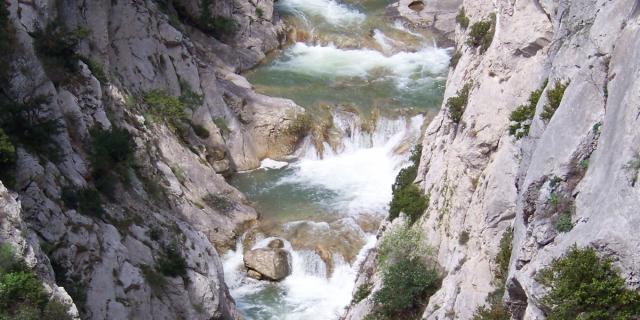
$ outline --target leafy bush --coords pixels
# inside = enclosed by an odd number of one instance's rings
[[[14,146],[2,128],[0,128],[0,179],[6,184],[12,185],[14,179],[13,175],[14,167],[16,159],[16,151]]]
[[[210,133],[207,129],[200,125],[193,123],[192,122],[192,127],[195,133],[199,138],[203,139],[207,139],[210,135]]]
[[[553,88],[547,90],[547,95],[548,101],[545,105],[542,113],[540,114],[540,118],[545,121],[549,121],[552,117],[555,112],[558,108],[562,100],[565,91],[569,84],[569,82],[564,83],[558,80],[555,83]]]
[[[42,114],[46,114],[45,105],[49,102],[49,98],[45,96],[38,96],[28,100],[24,103],[19,103],[12,101],[0,102],[0,127],[10,139],[14,146],[20,145],[32,152],[38,155],[46,156],[53,161],[57,161],[61,157],[60,153],[60,149],[53,138],[62,131],[62,125],[59,119],[44,119]]]
[[[419,319],[423,306],[427,303],[430,296],[437,291],[440,285],[440,278],[438,272],[435,267],[427,265],[424,261],[419,258],[415,258],[404,257],[392,265],[383,272],[383,284],[381,289],[375,293],[373,298],[375,306],[374,314],[378,315],[381,319]]]
[[[495,259],[495,262],[498,268],[496,272],[495,277],[498,282],[498,284],[503,286],[507,276],[512,249],[513,231],[510,229],[504,232],[500,241],[499,251]]]
[[[220,132],[223,136],[223,137],[228,135],[230,132],[230,130],[225,119],[222,117],[217,117],[213,119],[213,121],[218,128],[219,128]]]
[[[474,312],[473,320],[508,320],[511,318],[511,314],[504,304],[502,300],[505,290],[505,284],[508,271],[509,263],[511,256],[513,235],[513,231],[510,229],[504,232],[500,242],[499,251],[495,259],[495,264],[498,266],[494,273],[494,277],[496,289],[487,296],[487,305],[481,306]]]
[[[156,296],[160,296],[167,284],[167,279],[160,273],[151,267],[146,265],[140,266],[143,276],[147,284],[148,284],[152,291]]]
[[[410,223],[413,223],[419,219],[427,208],[429,199],[423,193],[416,185],[411,184],[399,190],[395,193],[391,203],[390,202],[389,217],[392,220],[399,216],[400,212],[405,213]]]
[[[571,219],[571,214],[566,212],[560,215],[557,220],[555,224],[555,227],[557,231],[562,232],[566,232],[570,231],[573,227],[573,225]]]
[[[395,225],[392,229],[388,230],[384,235],[381,240],[378,251],[378,263],[382,268],[386,268],[404,257],[416,258],[420,257],[421,258],[429,256],[431,254],[430,250],[423,245],[423,240],[421,231],[410,227],[407,225]]]
[[[372,288],[372,284],[368,283],[367,283],[360,285],[356,291],[353,297],[352,304],[354,304],[358,303],[363,300],[368,296],[370,295]]]
[[[468,243],[470,236],[468,231],[464,231],[460,233],[459,238],[459,244],[461,245],[465,245]]]
[[[574,245],[564,256],[553,261],[551,265],[540,272],[538,281],[550,290],[541,302],[549,308],[547,316],[548,320],[573,319],[637,319],[640,315],[640,293],[626,288],[625,281],[616,271],[613,267],[610,259],[598,257],[594,249],[580,249]]]
[[[89,29],[82,27],[78,27],[72,31],[66,30],[60,20],[54,20],[46,26],[44,30],[38,29],[31,34],[34,39],[34,45],[37,52],[42,61],[48,76],[56,83],[59,83],[67,80],[68,76],[79,71],[78,61],[82,58],[76,53],[77,47],[81,40],[87,37],[90,33]]]
[[[474,47],[480,47],[480,52],[483,53],[488,49],[492,42],[494,36],[495,30],[496,16],[492,13],[488,19],[474,23],[470,28],[469,37],[467,40],[467,45]]]
[[[99,192],[92,188],[85,188],[78,190],[67,187],[63,187],[62,192],[62,199],[65,205],[69,208],[77,210],[80,213],[85,215],[99,217],[103,216],[105,212],[102,206],[102,202]]]
[[[176,120],[183,120],[186,116],[184,109],[185,107],[182,101],[177,97],[172,96],[163,90],[151,90],[145,94],[143,99],[145,103],[151,107],[150,113],[153,119],[157,121],[165,120],[171,123]]]
[[[200,106],[204,103],[204,96],[196,93],[189,85],[189,84],[183,81],[180,81],[181,92],[181,96],[179,97],[179,101],[185,106],[191,109],[194,109]]]
[[[14,42],[15,36],[14,31],[11,25],[9,17],[9,12],[7,8],[7,2],[0,1],[0,62],[7,63],[7,61],[9,54],[12,50],[12,45]]]
[[[202,198],[202,201],[210,207],[218,210],[224,212],[228,212],[234,208],[233,202],[229,201],[226,197],[222,195],[209,193]]]
[[[468,26],[470,22],[468,17],[466,17],[465,11],[464,7],[461,7],[458,12],[457,16],[455,18],[456,22],[460,25],[462,29],[467,29]]]
[[[540,89],[536,90],[531,93],[527,103],[520,106],[515,109],[510,115],[509,119],[512,123],[509,127],[509,134],[513,136],[517,139],[523,138],[528,135],[531,123],[535,114],[536,106],[541,96],[542,92],[544,88],[547,84],[548,79]]]
[[[422,145],[418,144],[412,149],[410,157],[411,165],[400,170],[392,187],[393,198],[390,204],[389,215],[389,219],[392,220],[398,217],[401,211],[407,215],[410,223],[414,223],[422,215],[428,206],[428,199],[417,186],[412,184],[416,177],[422,149]]]
[[[446,106],[448,109],[449,116],[452,121],[456,123],[459,123],[466,108],[468,102],[468,98],[469,92],[471,88],[471,83],[466,83],[461,90],[457,91],[456,96],[451,97],[447,99]]]
[[[158,260],[158,271],[159,271],[166,276],[173,277],[179,276],[184,277],[187,275],[187,265],[186,261],[182,255],[178,246],[176,243],[170,245],[165,247],[163,253]]]
[[[88,67],[91,72],[99,82],[105,84],[109,82],[109,79],[106,72],[105,73],[103,64],[96,60],[90,58],[82,57],[81,59]]]
[[[128,131],[123,128],[113,127],[108,130],[97,127],[90,129],[91,141],[91,148],[89,156],[94,183],[99,190],[110,196],[113,194],[114,187],[119,178],[112,174],[115,172],[126,179],[129,169],[133,162],[134,143]]]
[[[201,15],[198,23],[199,27],[205,31],[211,33],[215,38],[220,38],[228,36],[232,36],[235,32],[236,28],[236,24],[233,19],[221,16],[214,16],[212,10],[213,0],[200,0],[201,11]]]
[[[256,7],[256,15],[260,18],[262,18],[264,14],[264,13],[263,9],[258,7],[257,9]]]
[[[42,283],[37,277],[34,272],[27,268],[26,264],[16,256],[11,246],[3,243],[0,247],[0,319],[23,319],[28,320],[47,319],[66,320],[71,318],[66,312],[69,307],[55,300],[50,301]],[[50,317],[55,314],[55,318]]]

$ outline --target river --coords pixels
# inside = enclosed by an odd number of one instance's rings
[[[304,107],[313,117],[313,128],[292,158],[285,162],[265,160],[261,169],[237,174],[230,179],[231,183],[247,195],[261,214],[260,224],[240,239],[236,249],[225,254],[223,258],[226,281],[239,309],[246,319],[292,319],[319,320],[338,319],[350,302],[358,265],[367,251],[375,245],[375,234],[381,220],[385,218],[391,196],[391,186],[399,170],[407,163],[409,150],[419,141],[423,127],[441,103],[451,49],[436,48],[431,34],[412,28],[400,20],[387,16],[384,10],[389,1],[369,0],[342,2],[330,0],[279,0],[276,8],[293,30],[290,36],[298,40],[245,75],[258,92],[274,96],[287,97]],[[281,238],[292,257],[292,274],[281,282],[274,283],[247,279],[242,263],[243,249],[265,247],[273,237]]]

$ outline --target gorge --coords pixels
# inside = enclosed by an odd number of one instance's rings
[[[0,314],[0,319],[635,319],[640,318],[640,246],[638,205],[640,76],[640,2],[633,0],[496,0],[398,0],[144,0],[140,1],[0,0]],[[255,265],[272,258],[246,258],[250,250],[274,251],[287,265],[274,282]]]

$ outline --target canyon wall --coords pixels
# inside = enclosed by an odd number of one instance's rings
[[[33,105],[28,118],[38,123],[56,122],[57,128],[48,133],[48,140],[30,144],[14,141],[16,158],[13,181],[3,181],[15,194],[1,189],[2,199],[11,202],[11,209],[4,205],[0,218],[4,234],[22,233],[22,240],[2,239],[15,247],[38,272],[54,294],[74,300],[70,313],[93,319],[234,319],[240,317],[225,285],[218,250],[230,247],[245,225],[252,223],[258,215],[241,193],[226,183],[222,174],[256,168],[264,157],[280,158],[294,151],[304,110],[290,100],[264,96],[253,92],[248,82],[236,73],[249,69],[284,42],[284,24],[274,12],[273,1],[81,1],[63,0],[13,1],[2,2],[9,14],[9,23],[2,30],[11,42],[3,61],[2,107]],[[118,168],[105,168],[105,174],[93,175],[98,132],[113,132],[122,127],[132,139],[133,159],[118,159]],[[179,107],[180,120],[172,114],[157,116],[167,107]],[[108,192],[103,190],[103,177],[110,177]],[[106,142],[107,151],[124,142]]]
[[[640,4],[636,1],[577,0],[573,1],[493,1],[464,1],[463,5],[470,22],[467,28],[456,26],[454,59],[449,73],[443,106],[424,134],[423,149],[416,182],[430,199],[428,208],[416,225],[422,232],[426,243],[433,248],[443,275],[442,286],[429,300],[422,319],[471,319],[479,306],[487,304],[487,296],[496,289],[497,257],[501,240],[506,231],[514,231],[504,299],[514,319],[544,319],[547,307],[540,302],[547,290],[535,279],[538,273],[574,245],[594,248],[600,256],[611,258],[630,288],[638,288],[640,283],[639,236],[634,230],[640,220],[635,208],[640,196],[636,183],[640,133],[638,123],[640,52]],[[520,140],[509,133],[510,126],[519,125],[509,119],[518,106],[527,104],[532,92],[543,88],[532,118],[518,124],[530,127]],[[495,35],[486,50],[469,44],[471,26],[478,21],[490,21],[495,13]],[[468,99],[459,119],[453,116],[447,99],[464,95],[465,84],[469,88]],[[360,319],[371,310],[371,297],[349,308],[347,319]],[[374,262],[364,264],[358,283],[371,282],[381,285]],[[558,84],[567,85],[557,110],[546,110]],[[561,230],[556,226],[560,219],[570,219],[570,230]]]

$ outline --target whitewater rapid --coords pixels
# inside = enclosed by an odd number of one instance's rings
[[[241,237],[236,248],[223,256],[226,283],[239,309],[247,320],[323,320],[338,319],[350,302],[359,266],[376,241],[375,234],[380,221],[386,217],[392,195],[391,186],[402,167],[408,165],[409,150],[420,140],[425,117],[408,104],[430,103],[428,97],[414,92],[439,92],[435,88],[443,81],[448,68],[451,49],[438,48],[421,34],[412,31],[399,21],[388,21],[386,28],[370,27],[379,21],[380,8],[376,9],[377,20],[370,20],[365,9],[366,3],[355,6],[331,0],[279,0],[278,9],[299,18],[297,23],[309,27],[308,33],[323,34],[323,39],[351,34],[357,29],[363,38],[350,43],[369,43],[369,47],[347,47],[331,43],[299,42],[288,47],[268,65],[262,66],[258,79],[277,92],[287,92],[291,87],[316,100],[335,100],[339,106],[349,96],[358,96],[368,112],[378,107],[395,111],[366,119],[357,108],[329,107],[332,134],[339,136],[338,140],[320,142],[312,136],[305,137],[292,159],[285,161],[263,160],[259,169],[236,179],[234,184],[257,204],[263,215],[260,226]],[[291,255],[292,274],[280,282],[259,281],[247,277],[243,262],[243,251],[265,247],[275,237],[282,239]],[[408,51],[401,39],[419,39],[420,46]],[[404,102],[402,112],[396,112],[393,103]],[[371,92],[374,88],[383,95],[392,95],[383,99]],[[316,90],[326,96],[317,97],[309,90]],[[414,98],[402,100],[404,94]],[[299,103],[309,110],[312,106]],[[365,88],[360,91],[348,88]],[[394,32],[404,36],[392,36]]]

